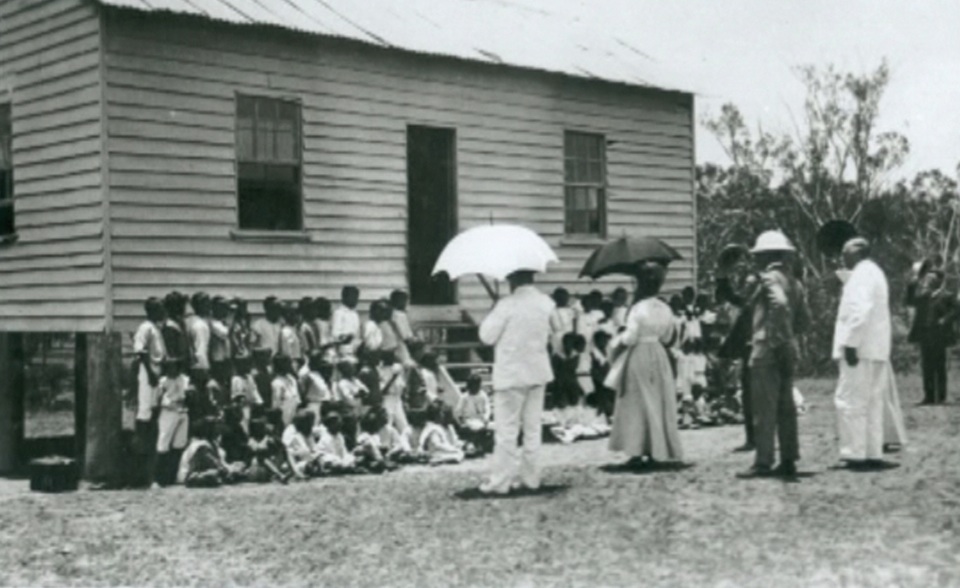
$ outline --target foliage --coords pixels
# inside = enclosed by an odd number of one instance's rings
[[[938,253],[946,262],[946,271],[953,277],[960,268],[960,198],[955,180],[936,170],[921,172],[913,180],[892,182],[889,176],[900,167],[909,151],[909,141],[898,133],[877,129],[880,103],[890,75],[884,62],[875,71],[860,75],[838,72],[833,68],[798,67],[797,72],[806,90],[802,121],[796,122],[792,136],[750,129],[736,106],[727,103],[718,116],[705,120],[704,125],[717,137],[732,162],[727,168],[708,164],[697,169],[699,286],[703,289],[711,289],[716,256],[729,243],[751,244],[762,230],[781,229],[797,246],[815,321],[813,332],[809,335],[802,370],[807,373],[820,373],[829,368],[833,323],[841,286],[833,273],[837,262],[824,258],[815,247],[817,230],[830,219],[846,219],[873,243],[874,257],[890,278],[898,359],[914,356],[905,343],[907,312],[900,300],[912,263]]]

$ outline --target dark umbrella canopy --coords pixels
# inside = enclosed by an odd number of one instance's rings
[[[859,234],[853,224],[845,220],[837,219],[826,222],[819,230],[817,234],[817,246],[824,255],[828,257],[834,257],[839,256],[845,243]]]
[[[612,274],[621,274],[632,275],[635,271],[638,263],[645,261],[656,261],[666,264],[683,258],[674,248],[660,240],[652,237],[620,237],[601,246],[590,255],[580,273],[580,277],[589,277],[593,279]]]

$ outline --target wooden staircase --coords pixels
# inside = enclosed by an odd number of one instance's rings
[[[462,385],[474,370],[482,371],[485,380],[490,378],[493,359],[493,349],[479,341],[478,326],[469,315],[457,306],[419,306],[409,308],[409,315],[412,327],[415,333],[431,350],[437,354],[441,364],[445,366],[455,382]]]

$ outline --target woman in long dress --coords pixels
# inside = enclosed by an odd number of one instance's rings
[[[675,318],[670,307],[656,297],[663,282],[666,268],[654,262],[645,262],[638,270],[635,302],[628,314],[625,331],[614,339],[614,352],[624,354],[616,360],[608,383],[617,395],[609,446],[611,450],[624,452],[631,457],[630,464],[636,465],[642,462],[682,461],[682,455],[677,422],[676,384],[665,346],[670,344],[676,335]],[[616,364],[624,361],[620,370]]]

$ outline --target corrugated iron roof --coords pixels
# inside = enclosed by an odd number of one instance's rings
[[[359,41],[384,47],[566,74],[571,76],[668,89],[681,89],[687,84],[679,84],[645,53],[624,39],[592,31],[577,21],[554,14],[548,10],[510,0],[97,0],[104,5],[153,12],[169,12],[192,15],[243,25],[270,25],[298,31]]]

